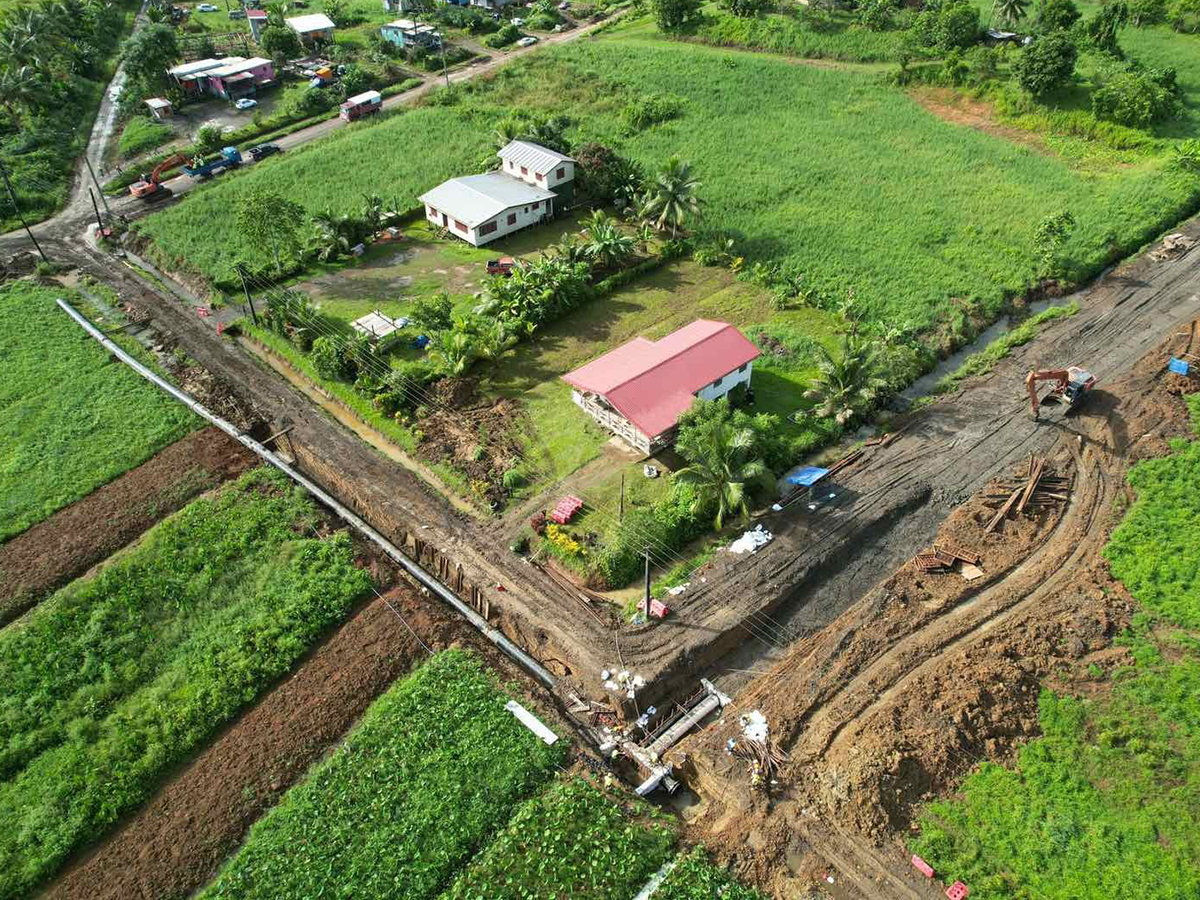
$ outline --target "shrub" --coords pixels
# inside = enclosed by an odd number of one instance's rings
[[[427,333],[449,330],[451,326],[451,316],[453,308],[453,304],[448,295],[443,292],[427,297],[421,297],[414,302],[409,314],[410,320],[413,326]]]
[[[1065,85],[1073,75],[1077,57],[1076,45],[1065,32],[1057,31],[1039,37],[1035,42],[1022,50],[1013,66],[1014,75],[1021,87],[1036,97],[1041,97]]]
[[[1129,21],[1134,27],[1143,28],[1165,23],[1167,19],[1167,5],[1166,0],[1132,0],[1128,3]]]
[[[641,131],[652,126],[678,117],[683,109],[683,101],[674,96],[659,94],[649,94],[637,98],[627,104],[622,113],[622,118],[629,132]]]
[[[873,31],[882,31],[891,27],[893,23],[893,17],[897,7],[894,0],[863,0],[857,10],[857,19],[859,24]]]
[[[515,42],[520,36],[520,31],[517,26],[509,23],[494,33],[482,39],[482,43],[486,46],[495,49],[499,49]]]
[[[1178,110],[1179,102],[1174,89],[1174,70],[1159,71],[1146,69],[1136,69],[1131,67],[1117,72],[1107,77],[1101,87],[1095,90],[1092,97],[1093,110],[1097,117],[1135,128],[1147,128],[1155,122],[1168,118]]]
[[[1200,139],[1188,139],[1180,142],[1174,149],[1172,163],[1176,168],[1193,173],[1200,173]]]
[[[607,538],[604,546],[595,560],[596,570],[611,589],[623,587],[638,577],[642,570],[643,553],[648,544],[656,555],[679,548],[707,531],[712,523],[708,515],[694,513],[692,509],[695,499],[694,491],[684,485],[673,489],[662,499],[652,506],[628,511],[623,522]]]
[[[1081,17],[1080,11],[1072,0],[1043,0],[1038,7],[1034,23],[1035,30],[1043,35],[1056,31],[1065,31],[1071,29]]]
[[[683,32],[697,24],[700,18],[701,0],[650,0],[650,8],[659,29],[665,32]]]
[[[1169,4],[1167,9],[1166,18],[1171,27],[1180,32],[1193,34],[1200,33],[1200,0],[1173,0]]]
[[[201,127],[196,134],[195,143],[196,148],[202,153],[208,153],[222,146],[224,139],[221,128],[215,125],[208,124]]]
[[[775,5],[771,0],[720,0],[720,6],[736,16],[746,18],[759,16],[773,9]]]
[[[311,352],[312,361],[317,372],[320,377],[327,380],[350,380],[354,377],[355,369],[349,359],[343,344],[330,337],[322,336],[313,341]]]

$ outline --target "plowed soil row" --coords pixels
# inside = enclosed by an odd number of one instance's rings
[[[90,852],[73,863],[40,895],[48,900],[166,900],[186,896],[209,881],[225,858],[240,844],[249,827],[343,737],[370,704],[397,677],[419,664],[432,651],[451,646],[467,646],[482,654],[507,682],[519,681],[521,674],[461,619],[404,582],[385,589],[309,655],[294,673],[271,691],[170,780],[148,804]],[[367,560],[378,582],[389,583],[397,576],[391,566],[372,557]],[[546,709],[544,696],[529,694]],[[563,726],[551,721],[561,735]]]
[[[209,427],[184,437],[139,466],[0,546],[0,625],[4,625],[37,603],[45,595],[80,575],[141,535],[144,531],[203,492],[257,464],[255,456],[218,429]]]
[[[929,575],[908,562],[829,626],[796,645],[786,657],[736,697],[723,722],[682,744],[709,805],[696,827],[699,836],[718,847],[747,876],[782,897],[811,884],[812,875],[833,864],[848,896],[932,897],[938,894],[907,865],[904,841],[919,805],[949,790],[981,759],[1007,760],[1016,747],[1038,733],[1037,696],[1044,681],[1057,677],[1059,688],[1089,693],[1097,689],[1088,667],[1110,670],[1124,660],[1124,650],[1111,646],[1111,638],[1128,621],[1133,605],[1120,584],[1112,580],[1100,553],[1119,517],[1125,472],[1135,461],[1168,452],[1168,438],[1189,433],[1188,415],[1172,376],[1163,376],[1165,356],[1183,349],[1187,339],[1174,332],[1124,376],[1111,378],[1089,402],[1088,413],[1064,421],[1069,429],[1049,453],[1058,472],[1075,471],[1075,485],[1065,510],[1006,521],[998,535],[985,533],[992,510],[979,495],[962,505],[941,525],[936,538],[980,551],[986,576],[981,586],[955,574]],[[734,733],[737,713],[755,708],[765,712],[777,741],[792,755],[771,798],[751,795],[744,766],[723,753],[724,741]],[[784,868],[773,860],[794,860]]]

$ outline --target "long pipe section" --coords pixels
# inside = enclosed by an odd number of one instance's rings
[[[365,521],[308,478],[253,438],[240,432],[235,426],[212,413],[194,398],[166,381],[131,356],[94,326],[90,321],[62,299],[57,299],[57,304],[94,339],[125,364],[209,422],[223,431],[291,478],[324,504],[335,511],[342,519],[372,541],[419,582],[456,610],[487,638],[548,688],[554,688],[556,681],[553,675],[442,584]]]

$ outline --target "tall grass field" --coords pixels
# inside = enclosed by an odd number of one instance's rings
[[[250,246],[231,227],[239,197],[253,185],[271,185],[309,208],[357,209],[365,192],[399,195],[407,203],[446,177],[478,171],[478,162],[494,143],[493,128],[513,107],[571,116],[573,140],[607,142],[653,169],[675,152],[694,162],[708,214],[700,229],[734,236],[748,261],[796,265],[813,291],[840,299],[849,289],[874,316],[923,327],[939,321],[954,329],[969,305],[994,312],[1006,296],[1035,280],[1034,230],[1043,216],[1068,209],[1080,223],[1065,250],[1073,277],[1092,275],[1116,255],[1133,250],[1193,209],[1200,194],[1197,181],[1168,171],[1165,158],[1151,157],[1130,165],[1078,170],[1069,161],[938,119],[875,75],[811,68],[764,56],[692,45],[611,38],[553,48],[505,67],[487,81],[460,86],[453,105],[429,106],[346,131],[270,165],[225,177],[171,209],[156,213],[139,226],[169,261],[191,264],[212,278],[226,278],[238,258],[265,264],[264,250]],[[681,99],[683,116],[631,135],[620,117],[627,103],[647,89]]]
[[[0,379],[0,542],[10,538],[154,455],[158,451],[198,427],[201,420],[112,357],[85,334],[54,302],[59,296],[79,302],[70,292],[18,281],[0,288],[0,359],[4,360],[4,377]]]

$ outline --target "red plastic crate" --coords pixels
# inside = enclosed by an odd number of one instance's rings
[[[931,879],[934,875],[934,870],[924,859],[914,853],[911,860],[912,865],[926,877]]]
[[[945,893],[949,900],[965,900],[969,894],[969,889],[962,881],[957,881],[946,889]]]

